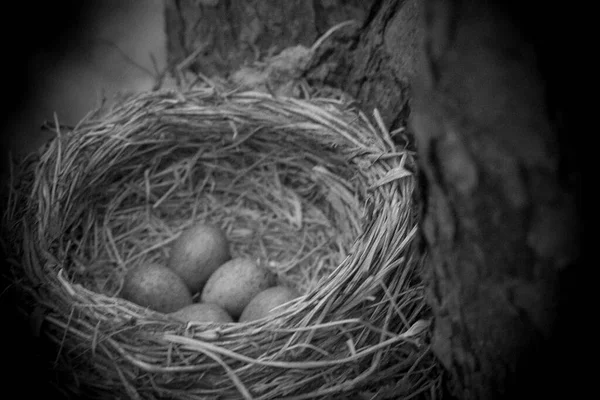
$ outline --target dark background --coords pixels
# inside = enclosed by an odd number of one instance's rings
[[[153,78],[146,72],[130,63],[114,45],[119,46],[132,60],[150,68],[149,52],[153,50],[160,64],[163,57],[161,0],[145,1],[96,0],[90,1],[26,2],[10,2],[5,5],[5,21],[0,26],[0,34],[3,39],[1,70],[3,81],[1,95],[3,99],[0,118],[0,175],[3,186],[8,175],[8,152],[16,158],[35,150],[53,135],[40,129],[44,121],[51,120],[56,111],[60,124],[75,124],[97,104],[103,89],[109,97],[118,90],[134,90],[148,87]],[[15,311],[21,300],[7,278],[6,257],[0,245],[2,265],[0,276],[0,341],[3,345],[3,372],[0,379],[5,395],[14,398],[62,398],[48,382],[56,377],[46,359],[54,360],[54,355],[47,343],[31,335],[30,323]],[[2,185],[1,198],[7,191]]]
[[[61,124],[73,125],[80,121],[88,112],[98,106],[102,97],[110,101],[117,92],[149,89],[154,82],[154,69],[150,54],[154,56],[158,68],[163,69],[165,62],[164,17],[162,12],[163,0],[95,0],[83,2],[67,1],[27,6],[11,4],[6,14],[19,23],[4,23],[1,28],[4,41],[2,71],[4,79],[2,116],[0,120],[2,169],[6,169],[6,158],[9,151],[18,156],[36,149],[52,135],[39,129],[45,120],[53,120],[55,112]]]
[[[75,48],[77,41],[91,17],[90,9],[84,7],[84,2],[72,1],[64,2],[42,2],[35,4],[24,2],[11,2],[6,16],[14,22],[0,24],[0,34],[5,43],[2,67],[2,75],[5,83],[3,93],[4,100],[1,108],[0,129],[2,136],[2,176],[7,173],[8,154],[16,135],[33,137],[42,135],[36,132],[13,132],[14,122],[27,111],[41,94],[39,88],[42,73]],[[34,398],[41,395],[51,398],[59,398],[59,394],[50,387],[41,355],[45,350],[45,345],[30,335],[29,326],[15,310],[20,299],[12,286],[8,286],[6,275],[6,264],[2,268],[1,282],[0,311],[4,321],[0,330],[1,341],[4,345],[6,357],[2,377],[2,386],[6,388],[6,393],[19,398]],[[7,260],[3,253],[2,261]],[[40,58],[45,62],[39,63]]]

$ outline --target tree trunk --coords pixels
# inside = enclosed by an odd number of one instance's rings
[[[197,71],[227,73],[254,57],[253,49],[264,51],[299,44],[309,46],[329,27],[352,16],[363,22],[353,35],[337,35],[319,48],[305,78],[347,90],[368,113],[377,107],[390,131],[405,126],[416,140],[421,170],[423,221],[423,246],[427,249],[429,298],[435,319],[433,350],[449,372],[452,393],[464,399],[493,399],[539,392],[547,385],[540,380],[566,376],[558,361],[548,359],[562,354],[555,344],[564,339],[566,299],[573,299],[572,277],[579,262],[579,235],[580,178],[576,155],[570,145],[578,141],[565,135],[570,120],[561,79],[550,66],[562,61],[553,56],[554,47],[567,48],[552,19],[565,9],[545,3],[543,18],[521,6],[493,8],[484,0],[377,0],[369,10],[370,2],[328,1],[255,2],[249,0],[199,7],[190,1],[177,1],[167,9],[167,26],[170,60],[181,60],[203,42],[209,57],[193,63]]]
[[[313,80],[346,90],[351,95],[356,98],[363,108],[370,113],[375,109],[379,111],[385,123],[390,131],[404,127],[408,116],[410,78],[415,74],[417,62],[420,52],[420,43],[423,33],[418,0],[381,0],[376,2],[371,9],[369,15],[353,40],[349,41],[342,37],[336,37],[324,44],[318,52],[307,76]]]
[[[415,83],[415,106],[411,116],[418,144],[425,194],[423,232],[430,254],[430,298],[435,317],[434,352],[451,373],[456,393],[466,399],[493,399],[557,389],[547,384],[551,376],[559,377],[560,363],[557,358],[556,334],[562,327],[558,312],[564,305],[568,275],[579,259],[578,171],[558,116],[567,100],[549,66],[562,61],[549,58],[544,43],[560,43],[548,25],[540,25],[525,8],[492,8],[483,1],[427,1],[424,8],[426,25],[423,62],[419,81]],[[546,19],[551,8],[545,4]]]
[[[166,2],[165,14],[168,58],[169,65],[180,65],[208,76],[225,75],[236,70],[245,63],[256,61],[259,56],[276,54],[288,47],[300,44],[308,47],[332,26],[350,19],[362,21],[374,0],[234,0],[177,0]]]

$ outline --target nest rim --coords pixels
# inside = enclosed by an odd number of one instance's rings
[[[79,348],[87,346],[95,361],[88,374],[79,377],[100,393],[120,391],[133,398],[146,398],[151,392],[181,398],[198,398],[216,393],[260,399],[277,398],[324,398],[367,388],[389,376],[404,382],[393,387],[407,394],[417,394],[437,388],[436,369],[426,343],[428,322],[423,316],[426,308],[422,285],[414,280],[422,261],[413,245],[417,230],[417,216],[412,204],[415,187],[414,154],[405,149],[399,151],[375,112],[375,125],[362,113],[331,99],[304,100],[281,98],[250,91],[223,96],[211,87],[181,92],[166,90],[132,96],[107,112],[103,110],[89,117],[67,134],[57,127],[57,136],[39,155],[38,161],[25,163],[19,179],[27,183],[11,192],[5,222],[23,232],[15,244],[24,255],[22,265],[26,283],[20,285],[37,306],[48,309],[42,319],[62,354],[67,352],[63,347]],[[58,198],[70,200],[78,194],[68,185],[61,189],[59,183],[77,179],[68,150],[77,147],[77,160],[94,161],[94,152],[83,158],[81,149],[87,141],[98,140],[102,134],[113,139],[104,142],[106,154],[118,154],[117,143],[126,143],[148,126],[148,120],[159,124],[152,133],[164,133],[161,123],[168,119],[171,127],[186,122],[196,129],[228,132],[231,144],[253,139],[261,127],[313,135],[364,175],[358,189],[365,189],[360,231],[333,274],[275,316],[253,322],[222,325],[174,322],[165,316],[117,298],[92,291],[73,281],[61,266],[64,261],[51,249],[74,213],[69,207],[61,218],[56,213]],[[329,318],[335,316],[355,315],[365,301],[373,302],[370,318]],[[248,343],[270,345],[268,355],[255,352]],[[327,367],[330,375],[339,374],[337,381],[309,371]],[[194,374],[200,371],[213,383],[198,386]],[[93,373],[104,374],[106,382],[93,381]],[[405,355],[395,365],[390,360],[399,354]],[[74,317],[75,304],[84,304],[77,312],[81,318]],[[184,392],[177,388],[186,384],[193,387]],[[346,333],[346,340],[337,340],[341,332]],[[240,127],[257,127],[249,133]],[[404,272],[394,276],[393,271],[402,268]],[[298,356],[309,352],[305,359],[298,361]],[[140,370],[151,377],[139,378]],[[280,382],[274,382],[269,374],[277,376]],[[145,137],[149,146],[157,144]],[[72,363],[65,355],[64,365]],[[73,344],[68,343],[67,337],[73,337]]]

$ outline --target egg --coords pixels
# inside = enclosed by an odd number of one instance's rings
[[[182,279],[170,269],[161,264],[155,263],[141,264],[129,270],[125,276],[122,288],[120,294],[121,297],[143,307],[147,307],[159,312],[168,313],[178,310],[188,305],[192,304],[192,297],[188,288]]]
[[[275,285],[276,279],[273,273],[247,258],[239,257],[241,258],[235,258],[225,263],[217,269],[207,282],[201,294],[201,302],[217,304],[222,307],[234,318],[239,317],[243,310],[253,297],[267,288]]]
[[[299,293],[295,290],[284,286],[278,285],[265,290],[256,295],[244,309],[239,319],[239,322],[244,322],[256,320],[263,318],[270,314],[273,309],[281,305],[298,297]]]
[[[167,266],[181,277],[188,287],[191,293],[194,294],[201,291],[207,281],[216,269],[231,258],[229,246],[227,238],[222,229],[216,226],[202,223],[199,223],[187,229],[176,239],[171,249],[170,255]]]
[[[208,303],[194,303],[196,304],[189,305],[179,310],[169,314],[169,315],[178,320],[184,322],[219,322],[224,323],[233,322],[232,317],[222,308],[216,304]]]

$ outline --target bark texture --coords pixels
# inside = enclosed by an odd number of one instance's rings
[[[415,0],[305,0],[280,1],[276,0],[204,1],[180,0],[167,3],[165,14],[169,65],[180,65],[208,76],[226,76],[244,64],[255,61],[266,55],[274,55],[286,48],[298,45],[309,47],[332,26],[351,19],[358,21],[357,25],[340,30],[318,48],[305,75],[309,81],[343,89],[355,98],[369,115],[376,107],[391,130],[404,126],[408,115],[409,83],[415,68],[422,28],[419,19],[419,2]]]
[[[218,75],[222,76],[236,70],[245,63],[255,61],[266,55],[276,54],[286,48],[300,44],[309,47],[324,33],[335,24],[349,20],[363,21],[371,5],[373,0],[244,0],[177,0],[166,2],[165,18],[167,38],[168,60],[171,66],[181,64],[186,67],[209,76]]]
[[[549,59],[541,43],[555,37],[522,8],[492,7],[485,1],[449,1],[425,0],[426,31],[420,77],[414,87],[415,102],[411,118],[417,141],[425,195],[423,233],[428,248],[430,300],[435,314],[434,351],[451,375],[455,394],[463,399],[496,399],[554,390],[565,381],[550,379],[562,375],[556,339],[563,320],[559,320],[567,293],[568,277],[579,260],[578,172],[568,142],[562,140],[564,128],[559,121],[560,105],[568,101],[559,90],[549,65],[558,61]],[[542,31],[530,31],[528,26],[534,26]]]
[[[416,70],[417,61],[420,54],[420,41],[423,35],[423,26],[420,19],[421,13],[418,0],[380,0],[375,2],[365,22],[355,35],[350,37],[338,36],[327,43],[316,53],[313,65],[306,76],[319,82],[323,82],[334,87],[342,88],[357,99],[362,108],[369,114],[376,108],[380,113],[388,129],[393,130],[404,127],[409,113],[410,81]]]

